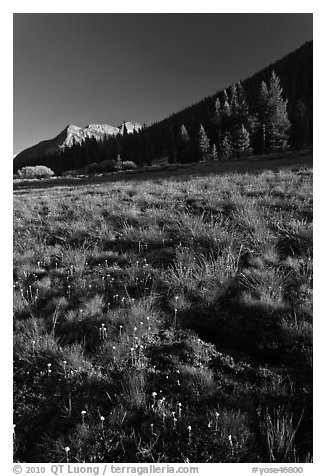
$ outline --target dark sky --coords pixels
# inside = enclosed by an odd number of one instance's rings
[[[90,123],[120,124],[125,120],[137,121],[149,125],[239,80],[247,77],[297,48],[313,37],[312,14],[91,14],[51,14],[14,14],[14,154],[44,139],[55,137],[69,122],[83,127]]]

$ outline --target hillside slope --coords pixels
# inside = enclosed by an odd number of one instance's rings
[[[283,95],[288,101],[288,108],[289,118],[292,125],[292,134],[291,141],[293,146],[297,147],[302,137],[301,113],[298,107],[299,100],[304,105],[307,128],[304,139],[306,143],[312,143],[313,120],[313,41],[306,43],[296,50],[241,82],[247,97],[251,112],[257,109],[258,95],[262,81],[268,82],[273,70],[279,76],[283,91]],[[217,97],[223,102],[223,89],[198,102],[143,130],[141,134],[151,138],[154,150],[154,156],[164,155],[170,147],[174,138],[170,131],[178,131],[183,123],[185,125],[190,135],[197,135],[201,123],[212,141],[216,142],[216,126],[213,120],[215,103]],[[161,138],[164,138],[165,151],[161,145]]]
[[[34,165],[38,163],[50,167],[58,174],[64,171],[83,168],[89,163],[107,160],[115,160],[118,152],[124,160],[131,160],[140,165],[151,165],[152,160],[164,157],[172,157],[172,162],[176,161],[175,157],[180,151],[180,128],[184,125],[190,138],[191,150],[179,155],[177,162],[195,162],[199,160],[198,145],[198,135],[199,129],[202,123],[207,134],[210,144],[221,144],[219,133],[215,118],[215,102],[218,97],[222,105],[225,91],[221,90],[197,103],[178,112],[161,121],[139,130],[138,134],[118,134],[108,135],[103,143],[92,143],[87,135],[81,147],[77,140],[74,146],[65,149],[59,156],[56,152],[52,156],[44,153],[42,143],[37,146],[37,162],[31,152],[36,149],[25,151],[17,156],[14,161],[14,172],[23,165]],[[249,107],[249,114],[253,119],[257,114],[259,93],[262,81],[269,83],[272,71],[279,77],[284,99],[287,100],[287,109],[291,127],[289,143],[293,149],[299,149],[312,144],[313,134],[313,42],[310,41],[291,53],[241,82]],[[253,150],[258,154],[263,151]],[[48,148],[51,153],[54,149]]]

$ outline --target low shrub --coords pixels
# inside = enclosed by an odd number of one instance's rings
[[[137,168],[137,165],[132,161],[124,161],[122,162],[121,163],[121,170],[133,170]]]
[[[88,164],[87,168],[86,166],[87,173],[91,174],[95,173],[108,172],[114,172],[116,169],[116,162],[112,160],[108,160],[97,163],[96,162]]]
[[[45,166],[39,165],[35,166],[26,166],[19,170],[18,171],[18,177],[24,179],[38,179],[49,178],[53,176],[54,172],[49,168]]]

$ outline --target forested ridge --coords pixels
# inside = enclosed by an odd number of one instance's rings
[[[22,162],[18,156],[14,163],[14,172],[24,165],[46,165],[59,174],[64,171],[84,168],[90,164],[117,160],[118,156],[124,161],[132,161],[139,166],[152,164],[153,160],[163,157],[168,157],[170,163],[176,162],[180,163],[226,159],[278,151],[288,148],[298,149],[312,143],[313,117],[313,41],[306,43],[298,49],[245,80],[234,84],[160,121],[131,134],[126,132],[113,136],[106,136],[101,142],[94,139],[87,139],[81,144],[75,144],[59,154]]]

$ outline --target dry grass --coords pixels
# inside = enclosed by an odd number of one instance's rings
[[[312,437],[311,358],[312,312],[312,170],[199,177],[176,181],[160,179],[37,190],[15,195],[14,214],[14,301],[15,461],[66,462],[65,446],[70,448],[69,461],[115,462],[304,462],[311,459]]]

